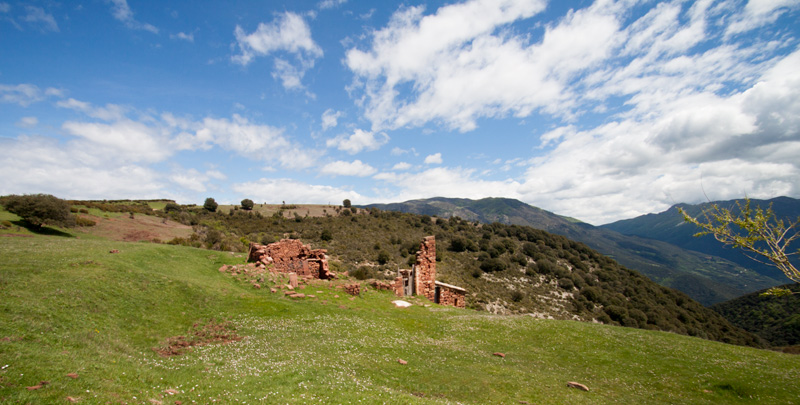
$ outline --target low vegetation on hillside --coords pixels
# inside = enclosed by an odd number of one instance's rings
[[[217,270],[224,264],[243,264],[244,255],[179,246],[115,241],[75,229],[54,236],[33,234],[14,226],[0,230],[0,345],[0,403],[126,403],[130,404],[217,403],[477,403],[793,403],[800,395],[796,382],[800,367],[795,357],[781,353],[725,344],[668,333],[579,322],[543,320],[525,316],[496,316],[481,312],[442,307],[415,298],[413,307],[399,310],[391,305],[392,293],[366,288],[359,297],[350,297],[321,281],[309,285],[304,291],[315,296],[296,300],[241,281]],[[588,386],[588,392],[566,386],[571,380]],[[16,224],[17,220],[0,211],[0,219]],[[333,229],[331,242],[344,236]]]
[[[437,236],[438,280],[467,288],[467,307],[502,314],[532,314],[539,317],[591,321],[637,328],[667,331],[742,345],[763,346],[762,342],[755,336],[733,326],[718,314],[705,308],[682,293],[658,285],[636,272],[624,268],[580,243],[526,226],[475,223],[455,217],[449,219],[387,211],[327,206],[320,216],[300,215],[304,207],[288,206],[268,216],[261,213],[257,204],[252,211],[222,207],[214,212],[198,207],[184,207],[170,204],[160,214],[193,227],[195,231],[191,236],[171,239],[167,243],[221,250],[245,252],[250,242],[269,243],[285,238],[298,238],[319,248],[328,248],[333,272],[346,272],[356,278],[394,279],[399,268],[410,268],[422,238],[427,235]]]
[[[780,286],[793,292],[793,294],[781,296],[762,295],[763,291],[749,294],[734,300],[712,306],[711,308],[719,313],[735,325],[756,334],[772,345],[778,347],[784,347],[790,351],[800,353],[800,301],[800,285],[794,284]]]

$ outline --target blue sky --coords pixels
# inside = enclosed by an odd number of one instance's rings
[[[470,198],[508,197],[597,225],[664,209],[675,203],[734,198],[800,197],[800,0],[716,1],[580,1],[506,0],[381,2],[346,0],[302,1],[157,1],[120,0],[0,1],[0,194],[47,193],[72,199],[172,198],[182,203],[200,203],[209,196],[221,203],[237,203],[244,198],[271,203],[339,203],[348,197],[355,205],[441,196]]]

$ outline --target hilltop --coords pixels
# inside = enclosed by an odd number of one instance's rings
[[[680,290],[704,305],[709,305],[729,300],[750,292],[770,287],[785,282],[749,269],[746,263],[739,263],[708,253],[694,251],[683,245],[677,246],[669,242],[648,237],[646,225],[641,228],[642,232],[631,234],[620,233],[613,227],[597,227],[572,218],[561,216],[516,200],[504,198],[488,198],[477,200],[446,198],[432,198],[389,204],[374,204],[367,207],[448,218],[456,216],[467,220],[488,223],[498,222],[504,224],[529,226],[551,232],[585,244],[591,248],[614,259],[625,267],[638,271],[660,284]],[[688,224],[684,229],[689,230]]]

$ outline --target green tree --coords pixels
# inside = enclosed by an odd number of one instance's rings
[[[343,202],[343,206],[346,208],[350,208],[351,206],[351,201],[348,199],[344,199]]]
[[[700,218],[696,218],[689,215],[683,209],[679,209],[686,222],[693,223],[701,229],[695,236],[711,235],[718,241],[726,245],[741,249],[753,260],[773,266],[780,270],[792,281],[800,284],[800,272],[790,260],[794,256],[800,254],[800,250],[793,252],[789,246],[800,237],[800,232],[797,227],[800,223],[800,217],[793,222],[785,221],[776,217],[771,205],[765,210],[758,206],[752,208],[750,200],[746,198],[744,204],[736,202],[736,209],[729,209],[712,203],[710,208],[703,211]],[[764,293],[770,295],[789,295],[793,293],[787,289],[773,288]]]
[[[34,195],[11,195],[3,198],[2,202],[6,210],[19,216],[25,221],[35,227],[40,229],[44,224],[49,224],[69,227],[75,224],[74,218],[70,212],[70,204],[63,200],[51,195],[43,194],[36,194]]]
[[[241,205],[242,209],[247,210],[252,210],[254,206],[254,202],[250,199],[244,199],[241,201]]]
[[[209,197],[205,201],[203,207],[207,210],[211,212],[216,212],[218,205],[214,199]]]

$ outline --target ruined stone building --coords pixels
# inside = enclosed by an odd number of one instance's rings
[[[277,242],[266,245],[251,242],[248,257],[248,262],[255,262],[262,266],[271,265],[272,270],[282,273],[295,273],[302,278],[308,276],[321,279],[331,279],[335,275],[329,270],[325,249],[310,249],[309,245],[304,245],[297,239],[283,239]]]
[[[394,287],[395,294],[400,297],[418,295],[424,296],[434,303],[462,308],[465,308],[465,300],[466,290],[460,287],[436,281],[436,260],[435,237],[429,236],[424,238],[416,255],[416,262],[411,269],[399,270],[398,276],[395,280]]]

